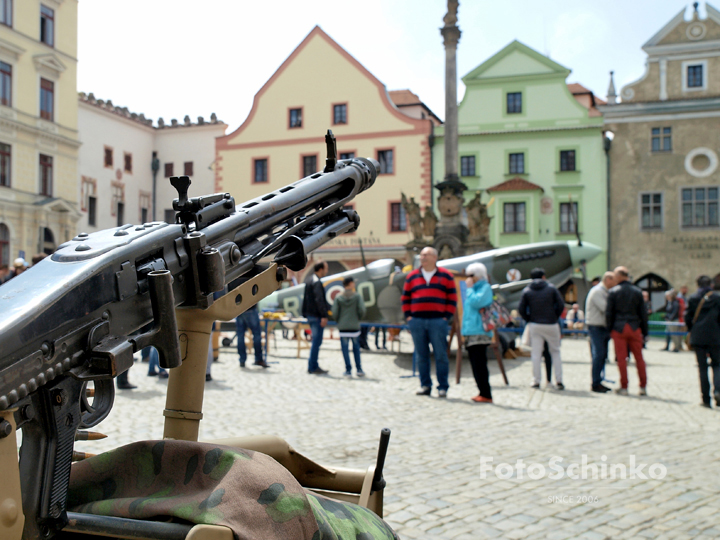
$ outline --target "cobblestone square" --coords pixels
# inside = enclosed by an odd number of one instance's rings
[[[278,331],[277,347],[271,340],[269,369],[239,367],[236,352],[225,349],[213,367],[213,381],[207,383],[201,439],[264,434],[280,435],[300,452],[323,465],[364,468],[375,461],[380,430],[389,426],[393,431],[385,467],[385,517],[402,538],[472,539],[489,538],[533,539],[674,538],[711,539],[720,536],[720,490],[717,483],[720,466],[720,411],[701,408],[695,354],[660,352],[660,341],[650,342],[648,353],[648,397],[639,397],[634,363],[629,367],[630,396],[590,393],[590,364],[587,340],[564,338],[562,348],[565,392],[550,388],[532,389],[530,359],[505,360],[510,385],[505,387],[495,361],[490,361],[494,405],[476,404],[469,399],[478,393],[466,359],[463,364],[461,384],[455,385],[453,360],[448,398],[414,396],[419,379],[411,377],[411,342],[404,336],[401,352],[364,352],[362,361],[367,377],[346,379],[338,340],[325,337],[319,364],[331,373],[327,376],[307,375],[307,350],[296,359],[296,342],[282,340]],[[136,364],[129,376],[138,389],[118,392],[113,412],[97,429],[109,435],[104,441],[78,442],[75,449],[95,453],[141,439],[161,438],[166,380],[146,376],[147,364]],[[617,367],[613,363],[607,366],[607,379],[618,381]],[[587,479],[569,479],[581,470],[586,455]],[[594,464],[599,478],[592,479]],[[609,477],[615,465],[615,480]]]

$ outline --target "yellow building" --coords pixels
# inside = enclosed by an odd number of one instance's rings
[[[371,157],[381,162],[382,173],[373,188],[356,198],[354,206],[362,218],[358,232],[335,239],[315,252],[315,256],[331,262],[331,272],[360,265],[360,240],[368,261],[390,257],[405,259],[405,245],[410,239],[400,201],[402,191],[422,205],[431,203],[429,138],[438,119],[415,95],[407,91],[396,92],[397,106],[382,83],[318,27],[316,26],[255,96],[253,106],[246,121],[233,133],[217,139],[216,174],[217,190],[230,192],[239,203],[281,187],[322,169],[325,157],[324,135],[329,128],[336,136],[340,157]]]
[[[23,256],[28,260],[38,252],[50,253],[61,243],[75,235],[75,224],[80,216],[76,207],[77,193],[77,167],[79,143],[77,130],[78,108],[76,87],[77,69],[77,0],[0,0],[0,264],[12,264],[14,257]]]

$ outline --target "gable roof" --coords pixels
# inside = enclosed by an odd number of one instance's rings
[[[689,25],[696,21],[711,21],[720,26],[720,12],[708,3],[705,6],[707,15],[705,19],[700,19],[695,11],[691,20],[687,21],[685,19],[686,8],[685,7],[677,14],[664,26],[649,39],[641,48],[650,55],[656,47],[660,47],[667,44],[662,44],[663,40],[667,37],[679,26],[684,24]],[[702,40],[702,38],[696,39],[692,39],[688,36],[687,42],[696,42]]]
[[[518,41],[514,40],[509,44],[463,77],[462,81],[467,85],[507,77],[524,77],[529,75],[550,76],[560,76],[567,77],[572,71]],[[509,71],[503,72],[500,68],[500,63],[512,56],[525,60],[516,72]]]
[[[394,116],[413,126],[417,129],[423,129],[427,127],[425,121],[413,118],[400,112],[391,100],[385,85],[317,25],[316,25],[278,68],[254,96],[251,110],[244,122],[234,131],[224,136],[217,138],[218,146],[223,147],[229,146],[228,142],[241,133],[249,126],[259,106],[260,98],[272,85],[292,62],[303,50],[313,38],[318,37],[324,40],[361,73],[371,81],[377,88],[381,96],[382,101],[388,111]]]
[[[602,114],[596,107],[596,105],[605,105],[607,102],[594,95],[593,92],[582,85],[578,83],[569,83],[567,86],[569,90],[578,103],[579,103],[589,111],[589,116],[592,117],[602,116]]]
[[[515,177],[494,186],[488,188],[485,190],[489,192],[500,191],[528,191],[539,190],[544,193],[544,189],[540,186],[519,177]]]

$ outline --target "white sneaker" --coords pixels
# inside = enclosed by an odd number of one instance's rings
[[[445,390],[438,390],[438,397],[441,398],[446,398],[447,396],[447,391]]]
[[[352,374],[351,371],[347,371],[342,375],[346,378],[352,378]]]

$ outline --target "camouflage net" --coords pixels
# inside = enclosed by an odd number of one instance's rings
[[[222,525],[231,529],[238,540],[272,539],[343,540],[392,540],[398,538],[390,527],[372,511],[354,504],[335,501],[304,490],[291,474],[271,457],[258,452],[203,443],[167,440],[137,442],[74,464],[72,468],[67,509],[76,512],[139,519],[165,520],[175,518],[196,524]]]

